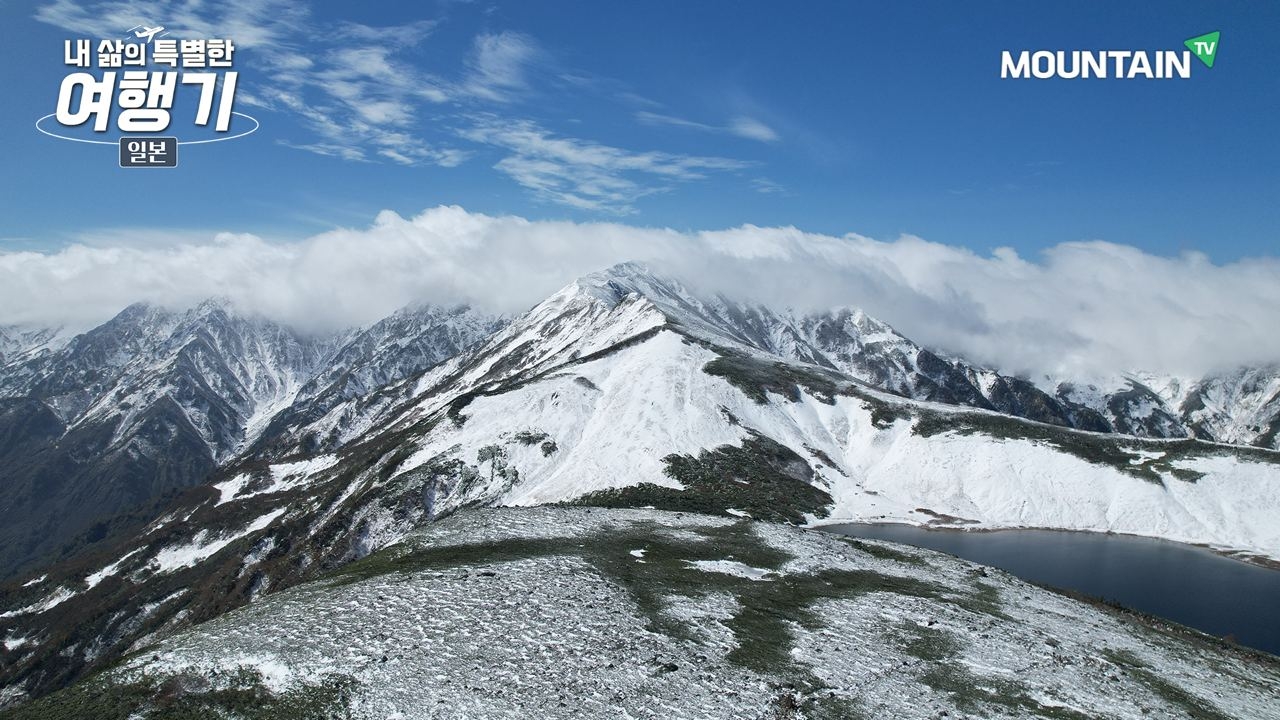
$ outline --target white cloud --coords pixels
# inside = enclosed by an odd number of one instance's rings
[[[364,41],[373,41],[383,45],[390,45],[400,47],[411,47],[421,42],[436,29],[438,22],[431,20],[417,20],[403,25],[374,27],[353,22],[341,22],[337,25],[334,35],[339,41],[348,42],[352,39]]]
[[[710,132],[720,132],[725,129],[716,126],[670,115],[649,111],[637,111],[635,115],[636,119],[643,124],[650,125],[663,125]]]
[[[230,0],[209,8],[200,3],[180,0],[158,0],[144,4],[121,0],[81,3],[70,0],[55,0],[37,9],[35,16],[37,20],[71,31],[101,38],[121,37],[127,29],[142,23],[161,23],[176,37],[228,37],[245,46],[256,46],[269,51],[274,45],[287,39],[291,29],[306,21],[308,14],[306,6],[287,0]]]
[[[291,243],[270,242],[250,235],[180,236],[180,244],[161,246],[152,241],[114,246],[101,244],[122,233],[99,235],[96,246],[81,244],[53,253],[13,252],[0,254],[0,323],[93,325],[135,300],[181,305],[219,294],[274,318],[304,326],[367,323],[410,301],[467,302],[506,312],[523,310],[578,276],[626,260],[641,260],[707,291],[803,309],[858,305],[916,340],[1002,369],[1072,375],[1139,369],[1194,375],[1218,366],[1280,360],[1280,334],[1273,332],[1280,303],[1280,261],[1262,258],[1217,266],[1199,253],[1164,258],[1103,241],[1055,245],[1035,262],[1006,249],[985,255],[908,236],[887,242],[854,235],[832,236],[748,225],[726,230],[689,233],[611,223],[540,222],[470,213],[455,207],[438,207],[409,219],[384,211],[370,228],[336,230]]]
[[[632,203],[641,197],[668,189],[673,182],[703,179],[706,172],[735,170],[748,167],[749,163],[725,158],[682,155],[662,152],[634,152],[586,140],[555,136],[530,120],[504,120],[490,115],[474,118],[474,125],[461,131],[462,137],[504,149],[512,153],[494,166],[543,200],[577,208],[623,215],[633,213]]]
[[[362,162],[368,160],[363,150],[356,147],[331,143],[293,143],[282,140],[279,143],[283,146],[306,151],[321,155],[339,158],[350,161]]]

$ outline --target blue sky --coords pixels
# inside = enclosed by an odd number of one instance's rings
[[[854,232],[887,240],[906,233],[984,253],[1006,245],[1026,256],[1070,240],[1102,239],[1165,255],[1198,249],[1217,262],[1274,254],[1280,222],[1280,72],[1280,5],[1269,3],[1124,5],[1113,3],[902,3],[556,2],[289,3],[282,0],[241,0],[227,3],[5,2],[0,6],[8,95],[0,110],[7,164],[0,178],[0,250],[52,250],[76,241],[175,242],[190,232],[233,231],[289,240],[340,227],[366,227],[381,208],[409,216],[436,205],[457,204],[473,212],[690,229],[784,225],[830,234]],[[177,170],[119,170],[113,148],[50,140],[33,130],[35,119],[54,110],[65,38],[112,36],[141,21],[165,24],[178,37],[223,35],[239,42],[235,68],[242,73],[237,108],[261,120],[260,132],[240,141],[184,147]],[[1166,49],[1212,29],[1223,32],[1216,65],[1177,81],[1011,81],[998,79],[1001,49]]]

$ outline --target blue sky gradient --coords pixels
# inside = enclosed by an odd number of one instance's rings
[[[787,225],[832,235],[853,232],[886,240],[908,233],[983,253],[1007,245],[1027,257],[1066,241],[1102,239],[1166,256],[1197,249],[1218,263],[1276,254],[1280,209],[1280,72],[1280,4],[956,3],[842,3],[617,2],[296,4],[277,0],[241,0],[204,9],[182,3],[5,2],[0,7],[8,93],[0,111],[7,167],[0,180],[0,250],[51,250],[79,241],[167,242],[188,233],[247,232],[275,239],[301,238],[338,227],[365,227],[384,208],[409,217],[428,207],[454,203],[474,212],[687,229]],[[120,35],[130,18],[236,39],[241,109],[262,121],[261,131],[244,140],[183,148],[178,170],[121,170],[113,148],[56,141],[36,133],[32,123],[55,108],[64,39]],[[1191,80],[1011,81],[998,78],[1003,49],[1180,49],[1183,39],[1221,30],[1221,47],[1214,69],[1196,65]]]

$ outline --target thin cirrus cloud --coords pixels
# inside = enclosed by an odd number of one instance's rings
[[[740,116],[732,120],[728,128],[731,133],[744,138],[765,142],[773,142],[779,139],[778,134],[771,128],[760,121],[750,117]]]
[[[539,60],[543,54],[533,39],[522,33],[502,32],[491,34],[481,34],[475,39],[471,53],[467,60],[467,74],[460,86],[464,92],[481,99],[501,103],[508,102],[529,92],[529,67]]]
[[[852,234],[837,236],[803,232],[793,227],[741,227],[691,233],[613,223],[552,222],[482,215],[454,207],[436,207],[409,219],[385,210],[369,228],[335,230],[294,242],[273,242],[245,234],[184,234],[179,244],[121,243],[121,234],[107,234],[54,252],[0,252],[0,324],[68,325],[83,330],[136,300],[184,308],[210,296],[226,296],[244,309],[305,328],[326,329],[369,323],[412,301],[467,302],[496,312],[519,313],[581,275],[633,259],[682,278],[696,290],[803,311],[857,305],[920,343],[1005,371],[1080,378],[1137,369],[1192,377],[1214,369],[1280,360],[1280,335],[1274,333],[1274,309],[1280,305],[1280,260],[1255,258],[1217,266],[1201,253],[1162,258],[1132,247],[1099,241],[1063,243],[1031,261],[1006,248],[986,255],[909,236],[886,242]]]
[[[788,194],[787,189],[782,185],[768,178],[762,177],[752,178],[749,184],[756,192],[763,194],[776,194],[783,195]]]
[[[460,130],[462,136],[474,142],[495,147],[508,152],[494,167],[543,200],[582,209],[624,215],[636,212],[633,203],[641,197],[668,189],[675,183],[703,179],[708,172],[737,170],[749,167],[750,163],[726,158],[693,156],[654,151],[636,152],[580,139],[556,136],[531,120],[511,120],[488,115],[473,118],[471,127]]]
[[[639,122],[649,125],[663,125],[715,133],[735,135],[742,138],[764,142],[774,142],[780,139],[778,133],[760,120],[746,116],[733,117],[728,124],[722,126],[703,123],[665,114],[648,111],[639,111],[634,115]]]

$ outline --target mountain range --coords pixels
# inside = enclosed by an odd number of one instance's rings
[[[1134,533],[1191,542],[1257,560],[1280,560],[1280,453],[1276,453],[1280,374],[1274,366],[1216,374],[1191,382],[1134,373],[1104,385],[1062,381],[1049,388],[925,348],[854,308],[807,314],[705,296],[632,263],[578,279],[517,318],[496,317],[465,307],[412,306],[368,327],[310,336],[212,300],[182,312],[137,305],[90,332],[68,338],[54,331],[5,330],[0,343],[0,468],[4,468],[3,567],[12,580],[0,588],[0,614],[6,639],[0,682],[9,701],[49,692],[152,642],[287,588],[312,582],[403,541],[431,522],[475,507],[560,504],[686,511],[793,524],[880,519],[950,527],[1043,527]]]
[[[208,479],[217,470],[244,459],[337,449],[394,399],[398,382],[427,370],[494,335],[507,320],[464,307],[409,306],[368,327],[309,335],[236,309],[229,301],[210,300],[183,312],[135,304],[100,326],[77,336],[49,328],[0,328],[0,465],[6,472],[0,539],[0,577],[9,576],[45,559],[65,556],[128,525],[118,518]],[[1054,381],[1046,383],[1005,375],[926,348],[855,308],[805,314],[736,302],[724,297],[702,298],[636,264],[625,264],[585,279],[577,285],[603,298],[637,292],[682,325],[728,345],[838,372],[872,387],[912,399],[983,409],[1064,427],[1150,438],[1190,438],[1270,448],[1280,445],[1280,366],[1240,368],[1192,380],[1133,373],[1100,382]]]

